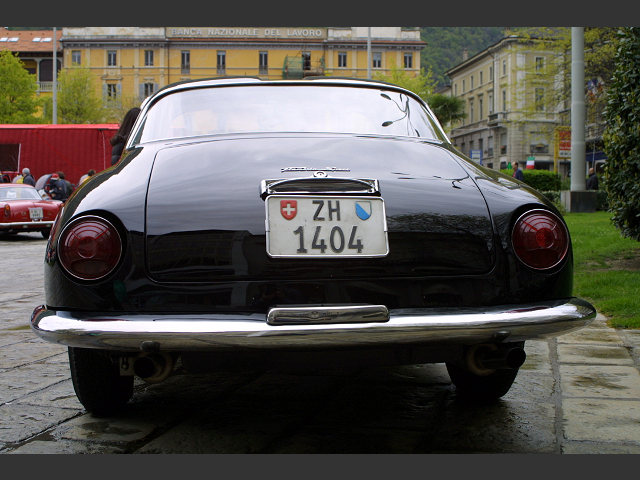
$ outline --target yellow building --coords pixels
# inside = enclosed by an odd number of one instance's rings
[[[118,100],[130,99],[137,103],[163,86],[183,80],[227,76],[253,76],[265,79],[301,78],[312,75],[367,78],[378,73],[389,74],[394,66],[415,75],[420,74],[420,50],[425,46],[418,27],[63,27],[61,40],[65,68],[76,65],[89,69],[95,77],[105,99]]]

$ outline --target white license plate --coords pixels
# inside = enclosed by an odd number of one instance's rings
[[[266,246],[268,255],[275,257],[380,257],[385,256],[389,253],[384,200],[378,197],[288,195],[272,195],[266,198]]]
[[[29,212],[31,220],[41,220],[43,217],[43,211],[41,207],[38,207],[34,208],[29,208]]]

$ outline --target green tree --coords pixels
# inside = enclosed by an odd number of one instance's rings
[[[61,70],[58,79],[58,93],[57,97],[58,119],[60,123],[76,124],[91,123],[100,123],[104,121],[105,113],[101,99],[96,94],[92,84],[93,81],[92,76],[88,69],[79,67],[72,67]],[[48,108],[46,113],[49,117],[53,108]]]
[[[39,119],[35,116],[41,103],[36,95],[37,91],[37,83],[35,75],[31,74],[25,69],[21,60],[10,51],[0,51],[0,123],[39,123]]]
[[[607,102],[604,114],[606,122],[606,128],[603,136],[605,152],[608,158],[604,171],[604,187],[608,195],[609,210],[612,214],[612,221],[625,237],[629,237],[640,241],[640,27],[627,27],[619,29],[619,37],[614,59],[615,67],[607,93]]]
[[[414,76],[410,75],[406,70],[401,69],[392,64],[390,74],[386,75],[378,72],[374,74],[373,79],[393,84],[406,89],[416,94],[426,101],[433,92],[436,84],[431,71],[422,69],[419,75]]]
[[[453,122],[460,120],[466,117],[464,100],[462,98],[441,94],[434,93],[428,97],[427,103],[442,125],[445,126],[449,125]]]
[[[374,74],[374,79],[394,84],[413,92],[422,98],[429,106],[443,126],[443,127],[452,121],[464,118],[466,115],[464,111],[464,101],[457,97],[433,93],[437,83],[434,79],[431,70],[426,71],[422,69],[420,75],[414,76],[409,75],[405,70],[392,66],[390,75],[385,75],[380,73]]]

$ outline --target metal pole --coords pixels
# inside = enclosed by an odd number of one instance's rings
[[[582,191],[586,190],[586,162],[585,139],[585,102],[584,79],[584,27],[572,27],[572,50],[571,79],[571,96],[572,100],[571,109],[571,182],[570,187],[571,191]]]
[[[55,124],[57,123],[57,52],[56,31],[56,27],[53,27],[53,73],[52,96],[52,123]]]
[[[367,77],[370,81],[371,77],[372,79],[371,74],[371,27],[368,27],[367,46]]]

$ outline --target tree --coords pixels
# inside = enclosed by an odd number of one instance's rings
[[[618,44],[614,60],[615,67],[607,93],[607,102],[604,114],[606,125],[603,137],[605,152],[608,158],[604,171],[604,187],[607,193],[610,211],[613,215],[611,220],[624,236],[640,241],[640,67],[640,27],[628,27],[619,29]]]
[[[433,93],[436,83],[433,77],[431,70],[426,71],[422,69],[419,75],[411,76],[408,72],[393,65],[392,65],[390,74],[386,75],[381,73],[374,73],[374,79],[396,85],[406,89],[420,96],[423,100],[427,101],[429,96]]]
[[[466,117],[464,100],[462,98],[441,94],[434,93],[428,97],[427,103],[442,125],[445,126],[455,121],[460,120]]]
[[[97,96],[92,85],[93,80],[91,74],[88,69],[79,67],[71,67],[61,71],[58,78],[58,91],[57,100],[58,118],[61,123],[75,124],[90,123],[100,123],[104,121],[105,114],[101,99]],[[47,114],[50,118],[52,108],[48,108]]]
[[[444,126],[453,120],[457,120],[465,117],[464,106],[464,101],[459,98],[441,94],[437,94],[433,92],[436,85],[431,70],[425,71],[423,68],[419,76],[410,76],[407,72],[396,67],[392,66],[390,75],[386,75],[379,73],[374,75],[374,79],[397,85],[410,91],[418,95],[427,103],[443,126]]]
[[[10,51],[0,51],[0,123],[39,123],[39,120],[34,115],[38,110],[40,102],[36,95],[37,89],[37,83],[35,75],[31,74],[24,68],[21,60]]]

